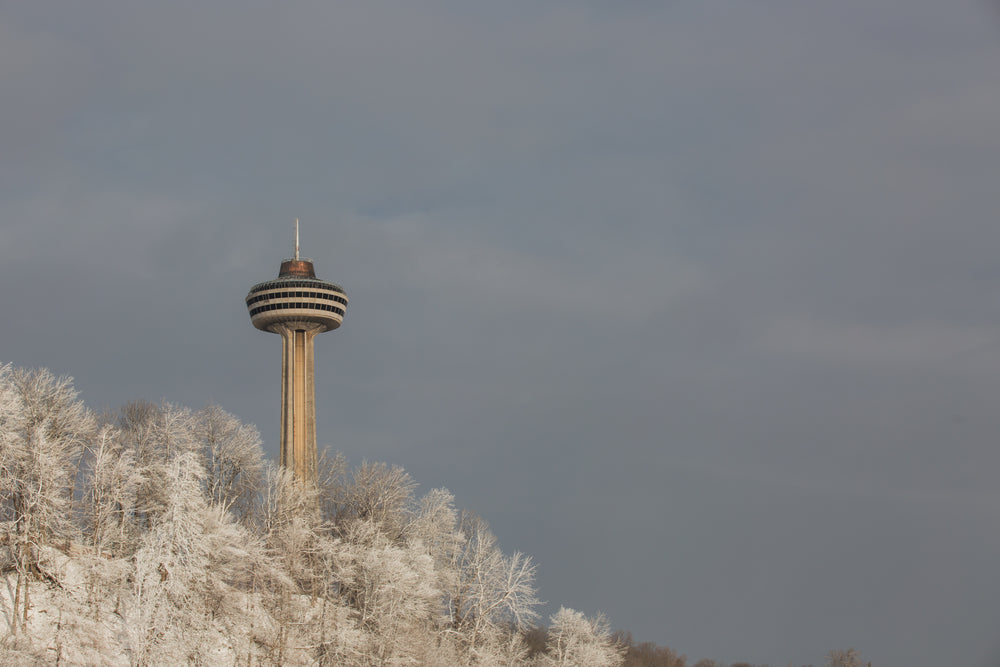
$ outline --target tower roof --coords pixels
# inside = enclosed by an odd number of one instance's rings
[[[297,257],[293,259],[287,259],[282,262],[279,271],[279,278],[289,277],[302,278],[316,278],[315,272],[312,261],[307,259],[300,259]]]

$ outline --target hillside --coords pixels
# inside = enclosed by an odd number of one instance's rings
[[[264,460],[258,430],[213,405],[198,411],[170,404],[131,403],[113,415],[98,417],[79,401],[70,379],[39,370],[0,367],[0,563],[5,580],[0,589],[0,663],[9,664],[402,665],[617,665],[624,651],[610,636],[606,622],[566,608],[553,615],[541,645],[527,641],[538,615],[533,562],[522,553],[504,554],[483,518],[456,509],[452,494],[441,488],[416,497],[416,484],[403,469],[375,462],[349,469],[341,457],[322,457],[318,488],[305,488]]]

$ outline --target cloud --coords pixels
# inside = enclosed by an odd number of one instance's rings
[[[836,365],[843,364],[866,367],[880,366],[888,370],[895,368],[911,370],[925,368],[944,370],[982,363],[995,355],[998,342],[998,334],[994,328],[979,326],[962,326],[947,322],[881,326],[877,324],[822,322],[791,318],[774,322],[763,334],[760,344],[773,354],[794,356],[807,361]]]
[[[701,288],[704,277],[692,263],[682,258],[669,258],[658,252],[610,242],[568,243],[559,256],[513,243],[499,243],[478,236],[475,232],[456,233],[425,218],[410,218],[379,221],[355,222],[363,227],[367,242],[382,255],[383,261],[395,267],[390,277],[429,292],[445,292],[455,304],[478,305],[477,311],[506,310],[516,322],[519,313],[529,310],[549,312],[555,318],[569,316],[591,320],[618,321],[615,326],[625,325],[662,312],[672,302],[689,296]]]

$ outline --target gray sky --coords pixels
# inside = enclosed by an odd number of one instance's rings
[[[900,0],[615,2],[435,2],[90,2],[0,4],[0,360],[72,375],[89,406],[99,409],[142,398],[200,406],[211,400],[260,427],[272,456],[278,447],[280,341],[253,329],[242,300],[251,285],[273,276],[292,246],[292,220],[301,217],[303,254],[314,258],[319,276],[343,284],[351,299],[344,327],[317,340],[319,438],[349,457],[402,464],[426,490],[442,485],[491,522],[505,548],[534,555],[547,613],[566,604],[695,658],[820,665],[827,650],[855,646],[876,666],[998,665],[1000,522],[1000,260],[1000,13],[987,1]]]

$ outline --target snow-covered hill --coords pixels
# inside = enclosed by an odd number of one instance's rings
[[[80,665],[518,665],[616,665],[622,657],[603,622],[564,608],[552,617],[546,646],[529,649],[524,636],[538,616],[533,561],[522,553],[504,554],[483,518],[456,510],[452,494],[439,488],[417,499],[413,480],[399,467],[365,463],[351,471],[339,457],[323,458],[318,486],[309,488],[264,462],[257,430],[213,405],[197,412],[173,405],[129,404],[117,415],[99,419],[78,401],[70,379],[0,365],[0,614],[0,663]]]

